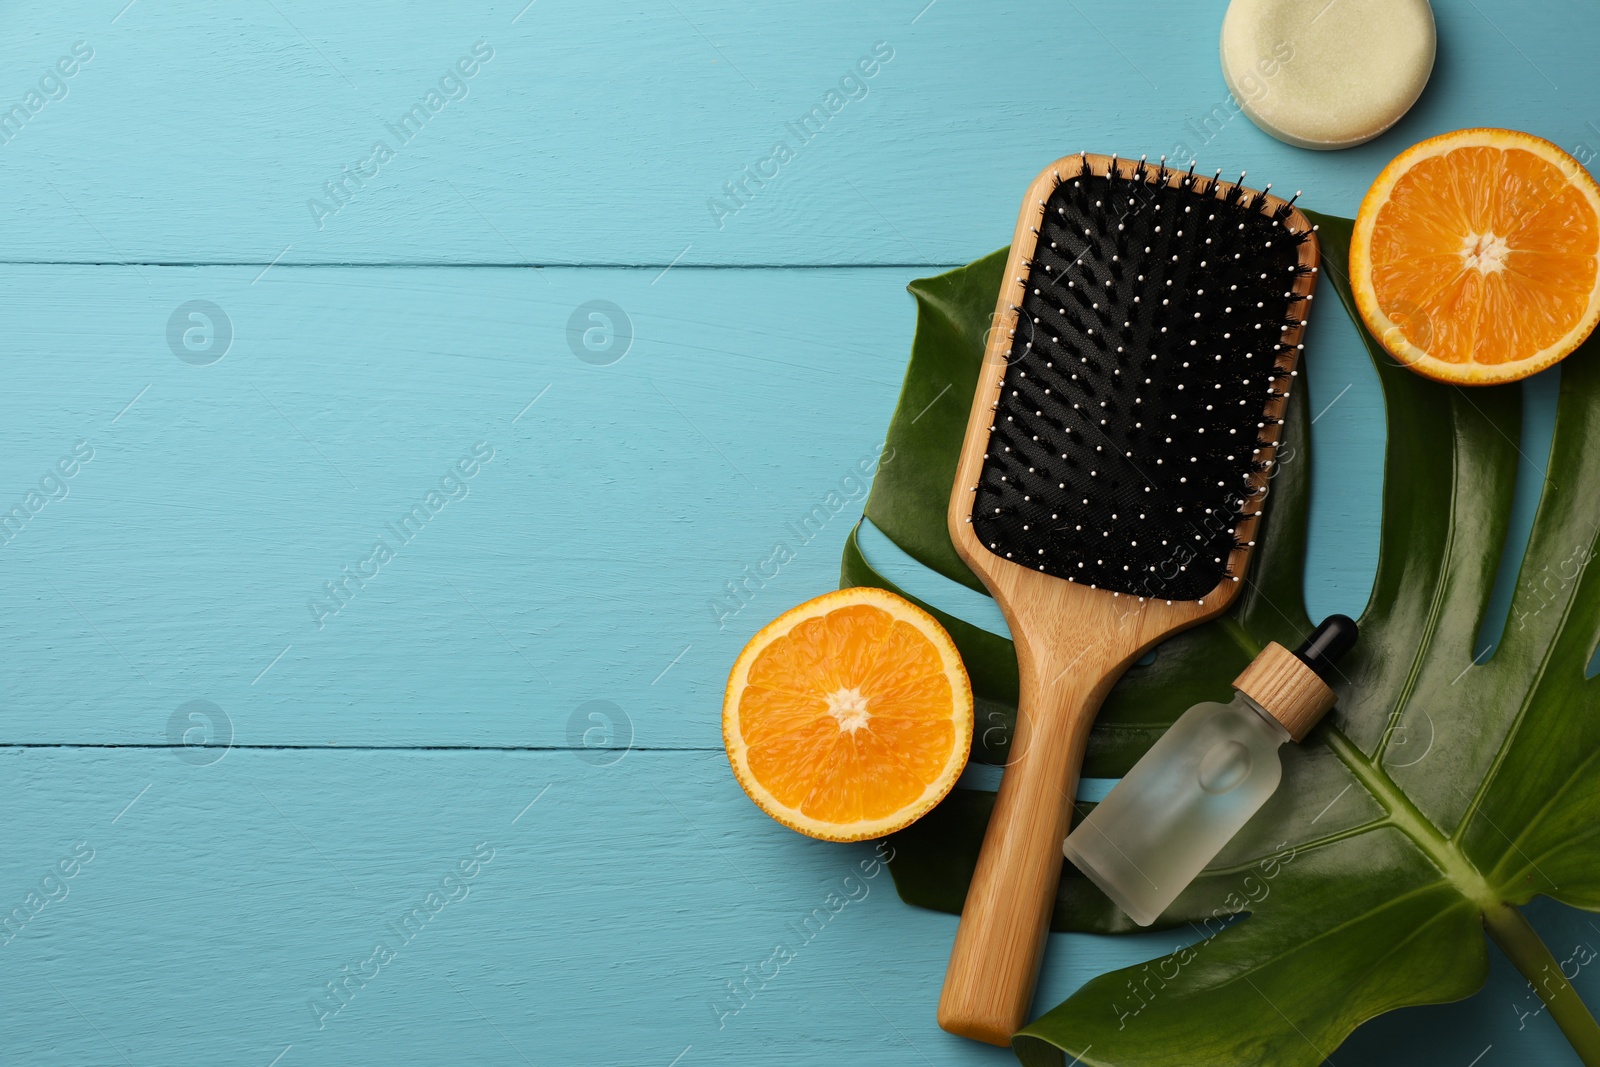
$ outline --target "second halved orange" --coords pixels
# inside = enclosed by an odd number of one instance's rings
[[[1491,384],[1524,378],[1564,358],[1588,337],[1600,320],[1600,187],[1577,160],[1547,140],[1511,130],[1469,128],[1415,144],[1389,164],[1370,188],[1358,213],[1350,249],[1350,282],[1359,310],[1369,330],[1393,356],[1424,376],[1456,384]]]

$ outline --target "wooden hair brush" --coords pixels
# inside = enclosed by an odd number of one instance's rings
[[[1318,265],[1314,229],[1291,201],[1166,166],[1081,153],[1052,163],[1030,186],[1019,218],[960,458],[947,519],[956,549],[997,600],[1013,633],[1022,687],[1011,752],[964,907],[940,1001],[939,1024],[952,1033],[1005,1046],[1027,1018],[1056,892],[1079,770],[1091,724],[1105,695],[1130,663],[1165,637],[1217,615],[1233,601],[1251,556]]]

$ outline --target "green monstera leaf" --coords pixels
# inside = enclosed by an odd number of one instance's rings
[[[1367,336],[1387,404],[1388,438],[1379,565],[1360,644],[1341,666],[1338,709],[1301,745],[1288,748],[1280,791],[1163,917],[1163,925],[1196,924],[1204,939],[1166,957],[1098,977],[1016,1035],[1013,1047],[1025,1064],[1190,1065],[1198,1063],[1320,1064],[1361,1022],[1399,1007],[1462,999],[1479,989],[1487,975],[1486,931],[1532,983],[1586,1064],[1600,1065],[1600,1030],[1518,908],[1539,895],[1600,912],[1600,681],[1585,677],[1600,638],[1600,567],[1590,567],[1600,535],[1600,341],[1589,343],[1564,364],[1550,464],[1505,633],[1491,658],[1473,655],[1507,533],[1516,474],[1521,411],[1517,387],[1466,390],[1429,382],[1400,367]],[[1247,591],[1228,615],[1165,642],[1153,663],[1133,668],[1113,692],[1096,725],[1085,774],[1120,775],[1190,703],[1227,694],[1229,680],[1268,640],[1293,641],[1309,626],[1301,591],[1309,478],[1304,380]],[[952,273],[912,283],[920,316],[904,393],[888,438],[894,459],[880,470],[866,514],[892,541],[937,572],[977,588],[944,535],[944,505],[1003,265],[1003,251]],[[959,789],[924,820],[896,836],[893,877],[907,902],[958,913],[986,825],[993,794]],[[951,631],[972,673],[980,711],[975,760],[1002,763],[1017,683],[1010,642],[935,611]],[[1052,927],[1115,934],[1132,924],[1068,865]],[[1319,215],[1326,279],[1354,317],[1345,271],[1351,222]],[[852,536],[842,566],[845,583],[895,587],[872,569]]]

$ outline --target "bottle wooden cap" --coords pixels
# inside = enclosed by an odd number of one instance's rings
[[[1336,697],[1332,689],[1297,655],[1278,643],[1272,641],[1233,682],[1233,687],[1251,699],[1278,721],[1297,743],[1335,705]]]

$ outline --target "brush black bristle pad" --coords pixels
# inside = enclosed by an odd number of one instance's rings
[[[1284,335],[1304,321],[1305,300],[1292,287],[1309,268],[1299,266],[1299,244],[1311,234],[1291,231],[1291,208],[1235,186],[1142,166],[1130,173],[1066,177],[1048,197],[1030,262],[972,514],[975,531],[989,550],[1020,565],[1113,592],[1171,600],[1199,600],[1227,578],[1241,518],[1257,509],[1279,421],[1268,410],[1287,390],[1297,352]]]

